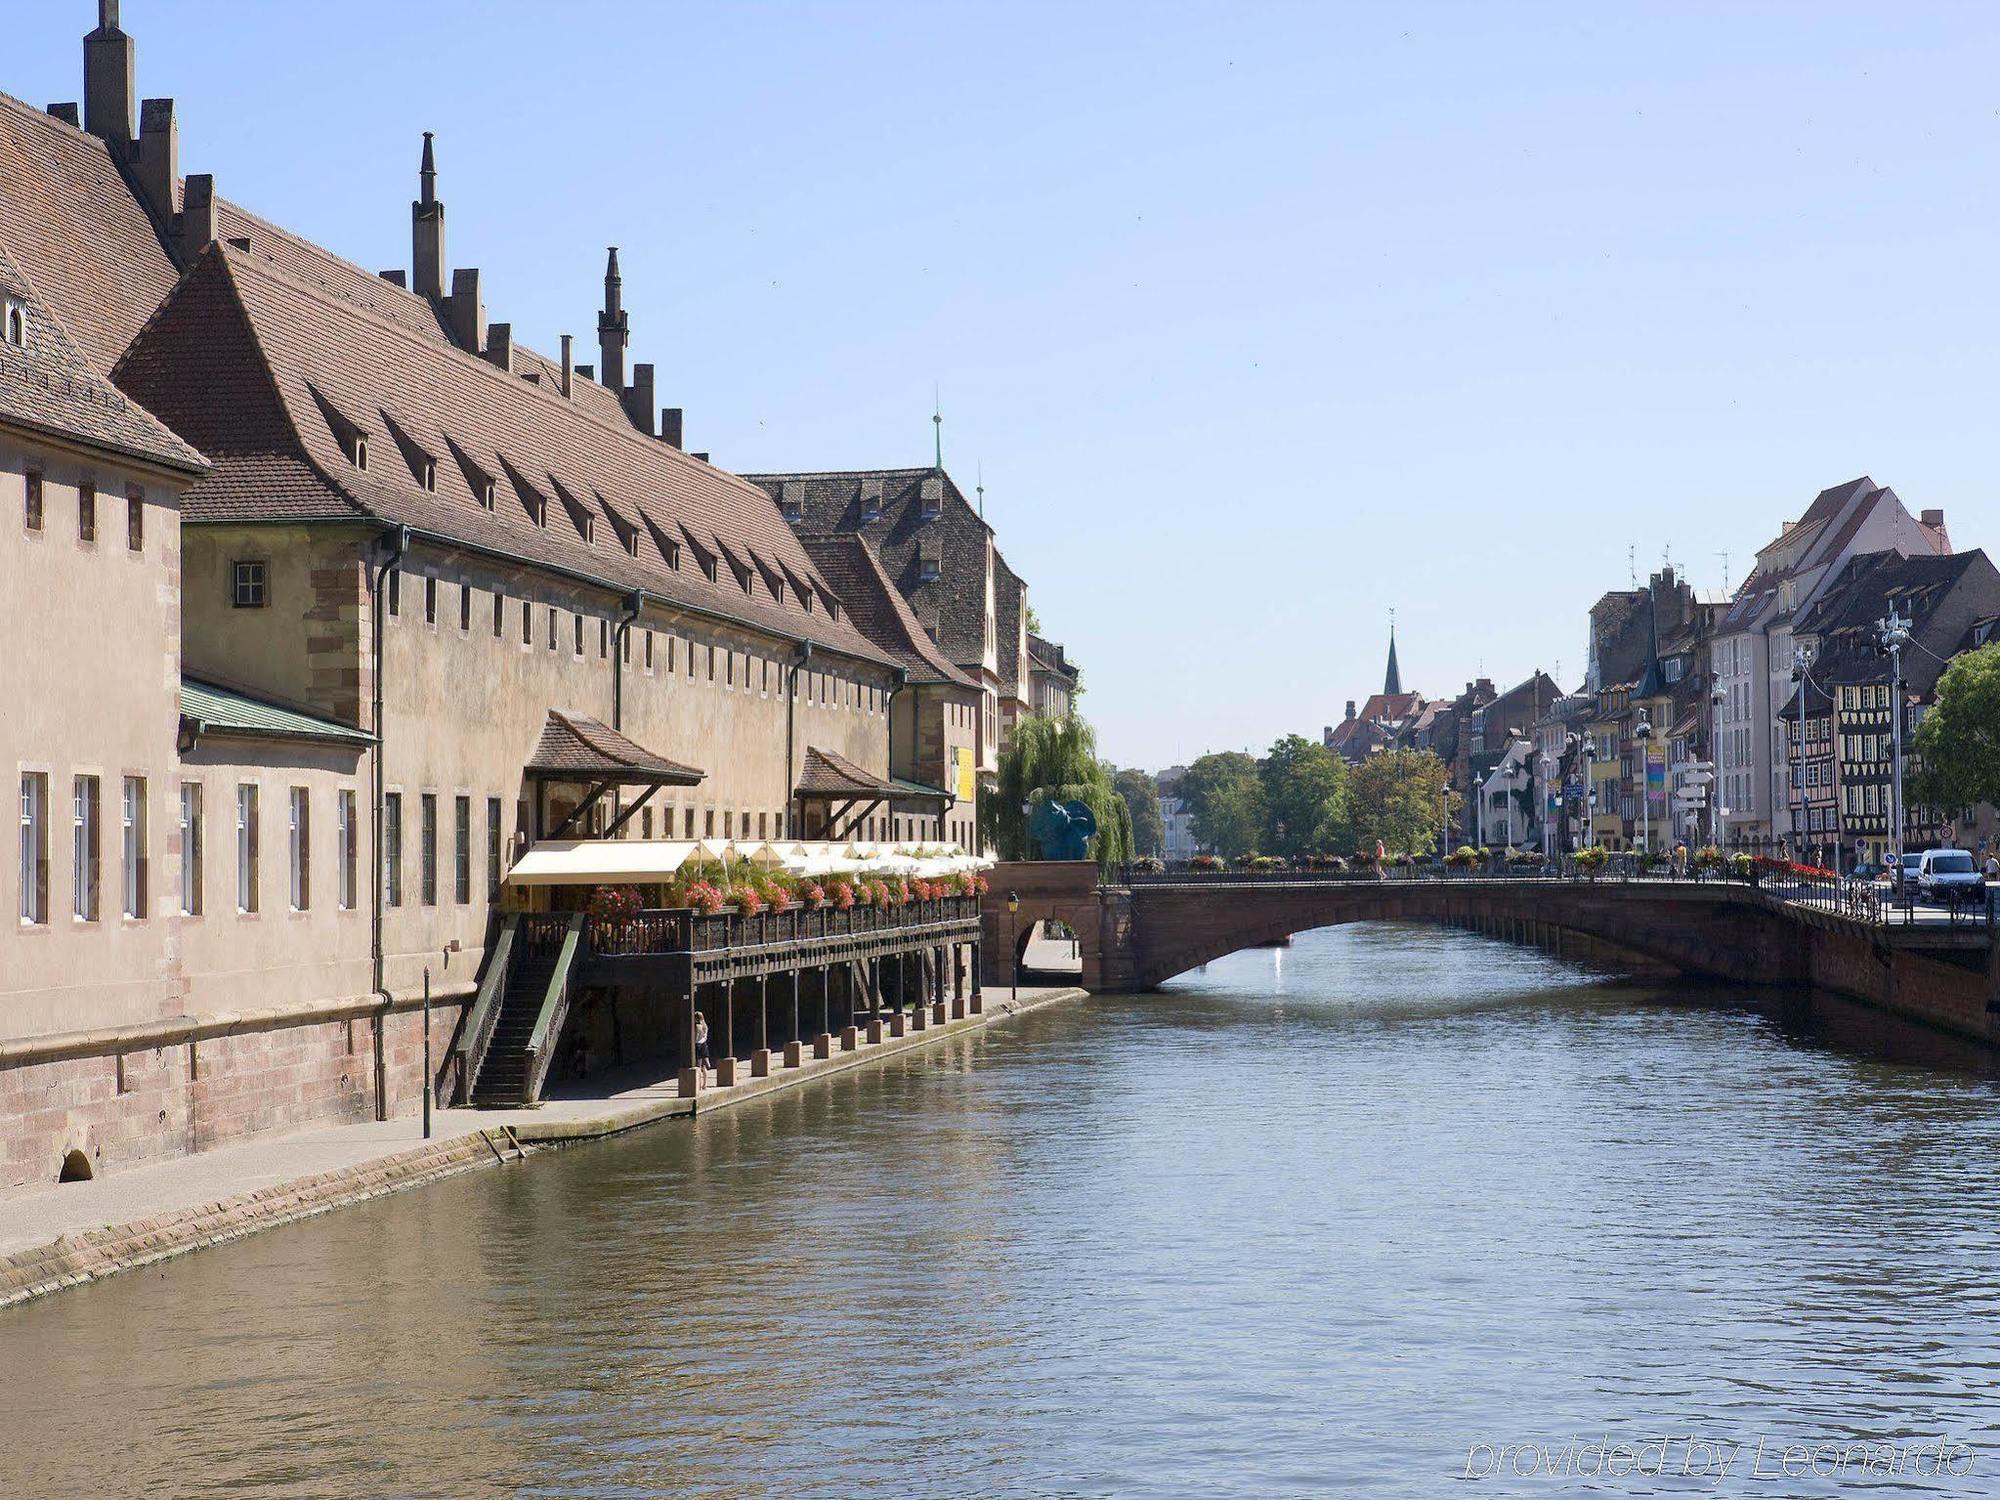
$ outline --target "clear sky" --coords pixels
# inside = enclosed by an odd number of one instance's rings
[[[406,266],[420,131],[436,131],[451,264],[483,267],[489,315],[548,352],[568,330],[590,360],[606,244],[620,245],[634,358],[659,366],[659,401],[687,407],[687,444],[740,471],[928,463],[933,386],[942,388],[946,464],[969,492],[983,464],[989,514],[1047,629],[1081,661],[1105,753],[1147,767],[1318,728],[1379,682],[1388,610],[1397,608],[1405,686],[1446,694],[1477,672],[1517,680],[1538,665],[1580,678],[1587,604],[1671,551],[1701,586],[1717,586],[1823,487],[1868,472],[1917,508],[1942,505],[1961,548],[1994,537],[2000,8],[1861,5],[816,5],[125,0],[143,94],[178,98],[184,171],[213,171],[220,192],[371,268]],[[2,88],[37,103],[77,98],[89,0],[10,6]]]

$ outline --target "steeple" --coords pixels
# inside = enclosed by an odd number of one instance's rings
[[[617,247],[609,248],[607,267],[604,280],[605,304],[597,322],[601,362],[596,377],[604,387],[622,396],[625,390],[625,352],[628,340],[629,320],[622,307],[622,279],[620,275]]]
[[[1385,695],[1398,695],[1402,692],[1395,639],[1394,626],[1394,610],[1390,611],[1390,635],[1384,689]]]
[[[435,300],[444,298],[444,206],[436,197],[436,171],[432,132],[425,131],[420,166],[420,198],[412,203],[413,231],[413,272],[411,289],[416,295]]]

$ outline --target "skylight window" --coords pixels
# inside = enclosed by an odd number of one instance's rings
[[[4,329],[4,336],[7,343],[16,347],[25,347],[26,313],[24,303],[12,297],[0,297],[0,329]]]

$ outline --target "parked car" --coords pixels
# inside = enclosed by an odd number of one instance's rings
[[[1877,879],[1882,873],[1882,867],[1872,862],[1865,861],[1856,865],[1850,872],[1851,877],[1858,880],[1868,881]]]
[[[1920,899],[1942,905],[1968,904],[1984,900],[1985,882],[1969,851],[1958,849],[1934,849],[1921,853],[1915,888]]]
[[[1892,861],[1886,865],[1878,882],[1887,888],[1888,893],[1900,899],[1906,894],[1914,895],[1922,858],[1921,852],[1906,852],[1901,857],[1900,867]]]

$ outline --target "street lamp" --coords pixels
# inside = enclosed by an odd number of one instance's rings
[[[1639,766],[1640,844],[1642,855],[1650,853],[1649,807],[1650,797],[1650,742],[1652,727],[1648,719],[1641,717],[1633,729],[1640,748]]]
[[[1556,761],[1553,755],[1545,749],[1540,757],[1539,764],[1542,773],[1541,816],[1545,862],[1553,859],[1553,821],[1550,815],[1554,805],[1550,792]]]
[[[1900,617],[1892,603],[1890,613],[1876,624],[1880,648],[1889,655],[1891,663],[1892,777],[1891,866],[1899,883],[1902,879],[1904,817],[1903,794],[1903,731],[1904,709],[1901,689],[1900,652],[1911,640],[1910,621]]]
[[[1009,948],[1013,958],[1010,971],[1011,981],[1011,999],[1018,1003],[1018,980],[1020,965],[1020,957],[1016,943],[1015,920],[1020,904],[1016,891],[1009,890],[1006,900],[1006,907],[1009,917]]]
[[[1594,737],[1585,735],[1581,748],[1585,791],[1584,806],[1584,816],[1585,848],[1594,847],[1594,815],[1597,793],[1593,772],[1597,751]]]
[[[1727,693],[1718,681],[1710,692],[1711,714],[1711,731],[1710,760],[1718,773],[1722,764],[1720,719]],[[1720,850],[1726,836],[1726,826],[1720,820],[1726,820],[1727,809],[1720,806],[1720,797],[1712,797],[1710,804],[1710,826],[1711,842]]]

